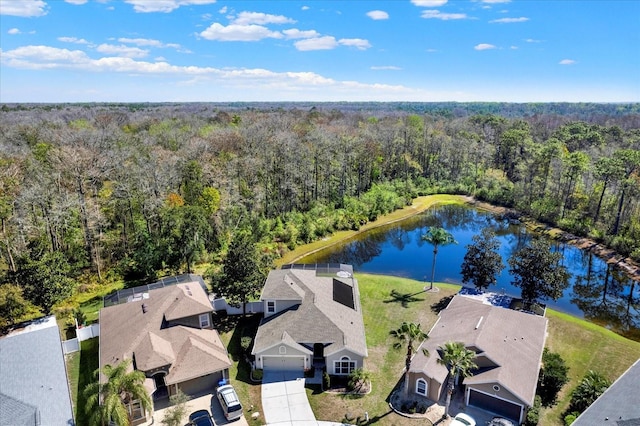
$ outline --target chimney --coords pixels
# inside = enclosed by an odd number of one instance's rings
[[[141,306],[143,314],[147,312],[147,305],[143,303]]]

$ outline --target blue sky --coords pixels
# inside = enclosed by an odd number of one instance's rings
[[[0,102],[313,101],[375,101],[640,102],[640,1],[493,0],[295,1],[155,0],[0,0]]]

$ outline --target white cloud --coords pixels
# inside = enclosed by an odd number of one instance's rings
[[[219,9],[219,13],[222,14],[226,14],[228,10],[228,7],[227,6],[223,6],[223,7]]]
[[[571,59],[564,59],[559,62],[560,65],[572,65],[576,63],[576,61]]]
[[[118,38],[118,42],[122,43],[133,44],[139,46],[147,46],[161,48],[170,48],[179,49],[182,47],[178,44],[174,43],[164,43],[158,40],[153,39],[137,38]]]
[[[87,40],[83,39],[79,39],[75,37],[57,37],[58,41],[64,42],[66,43],[85,44],[89,44],[89,42]]]
[[[373,70],[401,70],[403,69],[397,66],[371,66],[370,69]]]
[[[274,15],[256,12],[241,12],[236,18],[232,20],[232,24],[243,25],[248,25],[255,24],[259,25],[272,24],[280,24],[295,23],[296,21],[281,15]]]
[[[439,7],[444,5],[449,1],[447,0],[411,0],[412,3],[417,6],[422,7]]]
[[[485,43],[482,43],[477,45],[473,48],[476,50],[482,51],[483,50],[489,50],[498,48],[494,45]]]
[[[421,17],[425,19],[453,20],[466,19],[468,18],[466,14],[462,13],[444,13],[437,10],[426,10],[422,12]]]
[[[0,15],[5,15],[25,17],[37,17],[46,15],[48,6],[43,0],[22,0],[18,1],[14,0],[0,0]]]
[[[439,51],[436,49],[430,48],[426,50],[429,53],[435,53]]]
[[[80,5],[84,4],[88,2],[88,0],[65,0],[65,2],[76,5]]]
[[[126,3],[133,5],[135,11],[141,13],[161,12],[168,13],[182,6],[214,4],[217,0],[125,0]]]
[[[515,46],[514,45],[510,46],[510,49],[513,50],[517,50],[518,48],[518,46]]]
[[[519,17],[517,18],[502,18],[494,20],[489,21],[489,23],[516,23],[529,21],[529,18],[525,17]]]
[[[359,50],[365,50],[371,47],[371,45],[368,40],[356,38],[348,39],[344,38],[346,39],[341,39],[338,41],[341,45],[353,47],[357,48]]]
[[[239,25],[233,24],[226,26],[224,26],[218,23],[214,23],[208,28],[201,32],[200,36],[208,40],[227,41],[258,41],[265,38],[281,38],[283,37],[281,33],[272,31],[263,26],[257,25]]]
[[[133,47],[122,45],[102,44],[96,47],[97,52],[114,55],[121,57],[132,58],[141,58],[147,56],[149,52],[148,50],[141,49],[137,47]]]
[[[330,50],[336,48],[338,45],[338,43],[334,37],[330,36],[325,36],[321,37],[316,37],[298,41],[293,44],[297,49],[301,51],[324,50]]]
[[[302,5],[301,10],[305,11],[310,9],[310,7],[308,6],[303,6]]]
[[[12,28],[7,31],[8,34],[13,35],[21,34],[21,31],[17,28]]]
[[[541,41],[542,40],[532,39],[531,38],[523,40],[528,43],[540,43]]]
[[[294,39],[311,38],[318,37],[321,35],[317,31],[313,30],[304,30],[304,31],[297,29],[289,29],[281,31],[286,37],[288,39]]]
[[[374,20],[384,20],[389,19],[389,15],[387,12],[379,10],[373,10],[366,13],[366,15],[370,18]]]

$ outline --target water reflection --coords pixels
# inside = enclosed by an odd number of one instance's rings
[[[426,281],[431,272],[432,246],[422,240],[421,236],[432,226],[444,227],[460,244],[440,247],[437,261],[436,280],[442,282],[461,283],[460,267],[468,244],[472,243],[471,238],[486,227],[492,228],[501,244],[499,251],[506,266],[508,258],[516,251],[529,243],[533,236],[527,229],[516,221],[464,206],[442,206],[400,222],[372,230],[353,239],[304,258],[301,263],[351,263],[356,271],[394,275]],[[634,339],[640,340],[640,286],[624,275],[614,266],[608,264],[591,253],[563,243],[553,243],[553,250],[563,253],[563,262],[571,276],[571,284],[558,301],[546,301],[550,307],[593,321]],[[512,278],[507,266],[500,275],[495,286],[489,287],[490,291],[501,291],[514,296],[520,296],[520,290],[511,285]]]

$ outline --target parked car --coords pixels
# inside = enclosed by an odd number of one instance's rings
[[[455,416],[450,424],[450,426],[476,426],[476,421],[470,416],[464,413],[460,413]]]
[[[199,410],[192,413],[189,417],[189,426],[215,426],[213,421],[208,410],[204,409],[205,410]]]
[[[487,423],[487,426],[515,426],[515,423],[514,423],[510,420],[500,417],[494,417],[492,420]]]
[[[226,420],[236,420],[242,417],[243,413],[241,404],[233,386],[229,384],[218,387],[216,392],[218,400],[219,401],[225,416]]]

